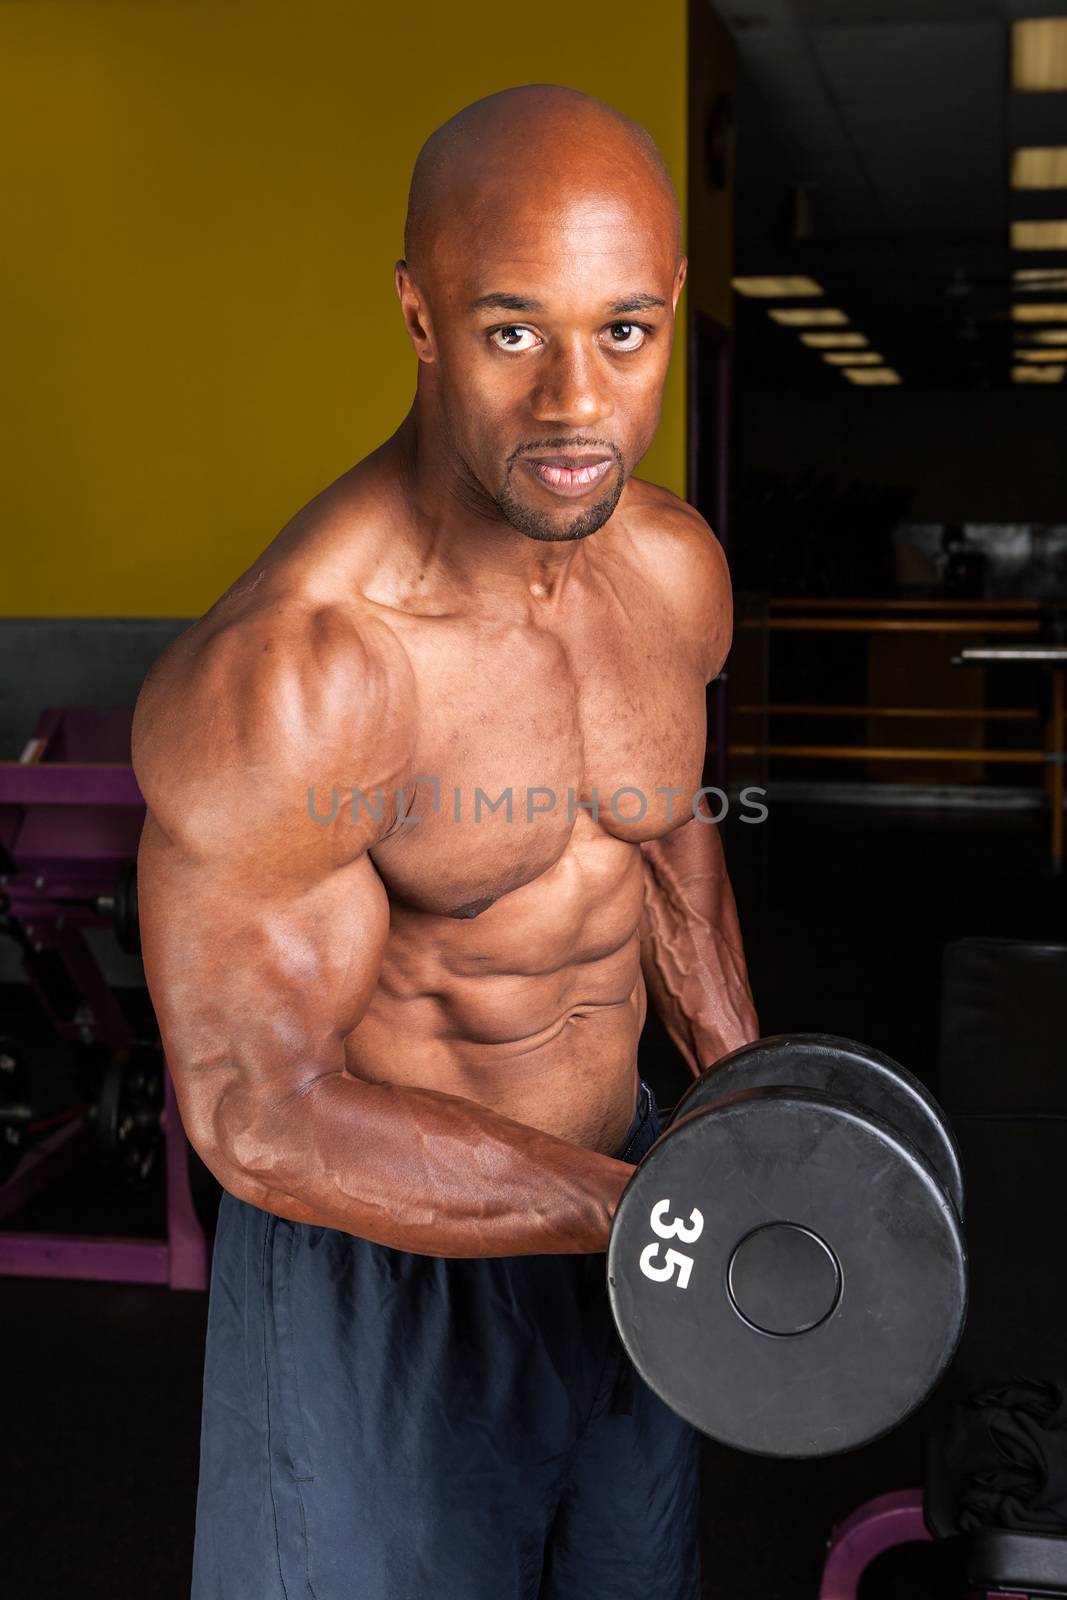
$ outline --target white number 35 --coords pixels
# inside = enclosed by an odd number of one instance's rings
[[[676,1286],[683,1289],[687,1286],[692,1271],[693,1259],[678,1250],[667,1248],[662,1264],[654,1262],[660,1246],[654,1241],[642,1251],[639,1263],[642,1273],[648,1278],[657,1282],[671,1281],[677,1269]],[[664,1220],[671,1204],[668,1198],[658,1201],[650,1212],[649,1225],[659,1239],[677,1239],[684,1243],[693,1243],[700,1237],[705,1222],[699,1209],[693,1209],[688,1222],[679,1218]]]

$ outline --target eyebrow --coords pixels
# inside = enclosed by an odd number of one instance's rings
[[[482,310],[500,310],[518,313],[538,313],[545,310],[544,303],[528,296],[499,292],[492,292],[478,297],[469,303],[469,309],[474,312]],[[663,298],[645,293],[635,293],[612,303],[605,309],[608,316],[617,316],[667,306]]]

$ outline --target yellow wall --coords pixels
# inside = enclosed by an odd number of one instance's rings
[[[602,97],[642,122],[657,140],[686,203],[686,2],[669,0],[653,16],[639,0],[585,0],[550,15],[486,0],[407,0],[38,0],[0,7],[0,182],[5,240],[0,249],[0,516],[3,522],[0,613],[23,615],[190,615],[203,611],[303,501],[391,433],[409,405],[415,373],[392,288],[411,164],[425,135],[464,103],[514,83],[558,81]],[[658,436],[641,474],[684,492],[684,339],[678,338]]]

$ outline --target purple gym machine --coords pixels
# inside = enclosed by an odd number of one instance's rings
[[[165,1284],[173,1288],[206,1288],[209,1246],[192,1198],[188,1148],[158,1036],[140,1039],[85,936],[88,929],[109,927],[123,950],[139,950],[135,861],[145,807],[130,764],[130,709],[56,708],[44,710],[18,762],[0,762],[0,930],[20,946],[22,970],[52,1034],[69,1057],[94,1065],[74,1076],[81,1089],[51,1098],[40,1090],[42,1073],[32,1093],[17,1039],[0,1038],[0,1223],[15,1217],[24,1204],[104,1146],[114,1168],[143,1179],[161,1150],[166,1190],[166,1236],[163,1240],[0,1231],[0,1274]]]

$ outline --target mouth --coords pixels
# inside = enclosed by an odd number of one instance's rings
[[[581,497],[601,483],[614,463],[612,457],[598,457],[587,455],[559,456],[528,458],[521,465],[541,484],[555,494],[567,498]]]

